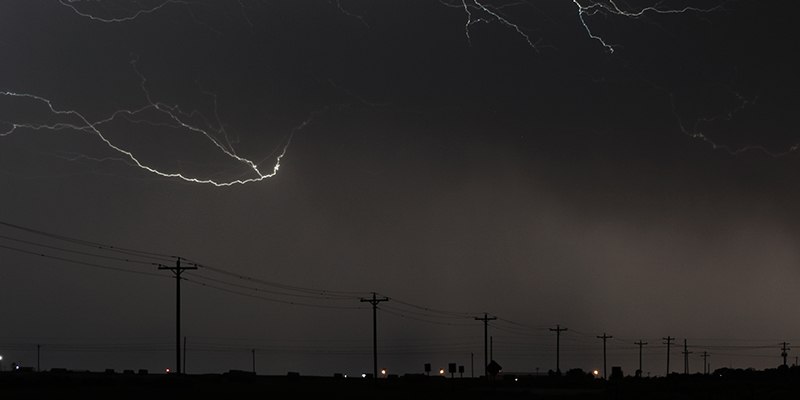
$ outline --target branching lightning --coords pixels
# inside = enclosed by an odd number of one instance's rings
[[[285,139],[272,155],[260,160],[252,160],[238,154],[217,112],[217,97],[212,93],[202,91],[213,99],[214,110],[213,123],[197,111],[186,112],[176,105],[169,105],[152,98],[145,78],[136,68],[135,60],[132,67],[141,80],[140,88],[146,100],[142,107],[134,109],[119,109],[100,120],[92,120],[77,110],[65,109],[47,98],[34,94],[0,90],[0,96],[22,102],[35,102],[44,106],[50,116],[47,122],[1,121],[0,138],[23,130],[34,131],[79,131],[92,134],[120,157],[99,157],[63,152],[55,156],[70,160],[114,161],[137,167],[166,178],[176,178],[189,182],[225,186],[261,181],[277,174],[295,132],[304,128],[317,116],[326,111],[328,107],[312,112],[286,134]],[[106,131],[108,124],[122,121],[142,125],[173,129],[198,135],[211,143],[220,154],[246,169],[248,177],[225,180],[208,179],[181,172],[169,172],[142,160],[130,150],[116,143]],[[639,19],[651,14],[680,14],[684,13],[707,14],[723,9],[726,0],[707,8],[692,6],[669,8],[662,2],[643,7],[635,7],[615,1],[571,0],[578,20],[589,38],[597,42],[609,53],[613,53],[624,45],[612,43],[592,28],[591,19],[596,16],[615,16],[630,19]],[[539,51],[545,38],[532,34],[533,30],[516,22],[508,10],[517,7],[535,7],[529,0],[521,0],[498,4],[485,0],[438,0],[442,5],[463,11],[466,16],[464,31],[468,41],[472,40],[471,28],[477,23],[498,23],[508,28],[521,37],[530,48]],[[108,9],[98,1],[91,5],[85,0],[58,0],[60,4],[81,17],[104,23],[118,23],[129,22],[172,6],[185,6],[191,14],[191,4],[184,0],[155,0],[146,5],[132,2],[137,9],[122,11],[124,7]],[[754,100],[750,100],[731,91],[732,95],[739,99],[739,106],[724,115],[696,119],[693,126],[682,119],[670,94],[674,114],[684,134],[707,142],[714,148],[721,148],[733,154],[756,148],[775,157],[797,150],[800,145],[794,145],[786,153],[774,153],[759,145],[737,149],[716,143],[701,131],[700,125],[718,120],[730,120],[736,112],[753,104]],[[346,15],[356,18],[367,26],[365,17],[347,12],[339,0],[325,0]],[[253,27],[242,2],[238,0],[245,22]],[[86,11],[87,7],[103,7],[103,16]],[[263,166],[268,160],[274,160],[274,164]]]
[[[197,116],[198,112],[185,113],[177,106],[171,106],[152,100],[149,92],[146,87],[146,79],[140,74],[142,88],[148,103],[139,109],[131,110],[125,109],[116,111],[107,118],[92,122],[77,111],[59,109],[48,99],[32,94],[1,91],[0,96],[19,99],[27,99],[43,104],[56,121],[51,123],[42,123],[3,121],[10,127],[0,133],[0,137],[7,136],[21,130],[49,130],[53,131],[72,130],[90,133],[100,139],[107,147],[120,154],[127,163],[163,177],[181,179],[188,182],[225,186],[261,181],[276,175],[281,166],[280,162],[285,155],[295,132],[305,127],[324,110],[315,112],[289,132],[269,172],[262,172],[259,163],[237,155],[222,124],[215,130],[201,127],[185,122],[189,118]],[[208,140],[227,157],[247,167],[256,176],[251,178],[222,181],[192,177],[181,173],[164,172],[139,160],[133,153],[114,144],[104,132],[104,125],[122,118],[134,123],[146,124],[184,130],[200,135]],[[159,120],[143,115],[152,110],[165,119]],[[94,159],[80,154],[79,158]],[[223,137],[224,141],[217,138],[217,135]],[[216,97],[213,98],[216,106]]]
[[[630,18],[639,18],[649,13],[664,14],[676,14],[689,12],[708,13],[718,10],[723,7],[723,3],[713,7],[704,9],[690,6],[674,9],[659,8],[658,5],[646,7],[633,11],[628,11],[624,10],[617,5],[615,1],[609,0],[608,3],[598,2],[591,2],[588,6],[584,6],[577,0],[572,0],[578,10],[578,16],[589,37],[600,42],[609,52],[614,52],[614,48],[619,46],[609,44],[601,37],[594,34],[588,24],[585,17],[603,13]]]
[[[130,21],[135,19],[142,15],[153,13],[170,4],[179,4],[188,5],[187,1],[177,0],[165,0],[154,6],[153,7],[141,9],[136,11],[130,16],[114,18],[103,18],[78,10],[72,3],[78,3],[85,2],[85,0],[58,0],[61,4],[73,10],[78,15],[97,21],[109,23]]]
[[[701,8],[689,6],[676,9],[663,8],[659,7],[661,3],[636,10],[626,10],[622,8],[613,0],[606,2],[591,2],[587,5],[583,5],[579,0],[572,0],[577,10],[577,16],[590,38],[596,40],[610,52],[614,52],[615,47],[620,45],[609,44],[603,37],[594,33],[586,19],[599,14],[614,15],[629,18],[639,18],[649,13],[662,14],[675,14],[691,12],[708,13],[719,10],[724,3],[708,8]],[[511,22],[507,16],[502,13],[501,9],[517,6],[532,6],[528,1],[510,3],[498,6],[489,4],[484,1],[476,0],[462,0],[458,3],[450,3],[443,0],[439,0],[444,6],[463,9],[467,17],[465,25],[465,34],[468,40],[471,39],[470,27],[478,22],[489,23],[495,21],[510,28],[523,38],[531,48],[538,51],[542,38],[535,40],[518,24]]]

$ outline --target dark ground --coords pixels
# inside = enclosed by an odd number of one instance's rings
[[[576,379],[521,376],[515,381],[513,376],[487,383],[479,379],[448,379],[440,377],[408,376],[380,379],[376,382],[368,379],[294,376],[255,376],[249,373],[233,371],[222,375],[189,375],[177,379],[174,375],[152,374],[73,372],[5,372],[0,375],[0,397],[17,399],[59,399],[70,398],[93,399],[174,399],[178,398],[207,399],[410,399],[574,399],[800,399],[800,381],[797,367],[780,371],[718,371],[713,375],[672,375],[668,378],[641,379],[627,378],[607,382],[597,379]]]

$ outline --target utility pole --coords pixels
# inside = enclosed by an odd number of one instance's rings
[[[483,318],[477,317],[473,317],[477,320],[480,320],[484,322],[485,343],[484,356],[484,371],[485,377],[488,381],[488,366],[489,362],[488,357],[488,321],[497,319],[497,317],[490,317],[485,313]]]
[[[389,299],[385,297],[379,299],[374,291],[373,294],[372,299],[367,299],[361,298],[360,301],[363,302],[368,302],[372,305],[373,311],[373,354],[374,370],[373,379],[377,379],[378,375],[377,372],[378,370],[377,363],[377,315],[376,310],[379,303],[384,301],[388,301]]]
[[[41,345],[37,344],[37,372],[41,372],[40,365],[40,351]]]
[[[607,380],[607,372],[606,351],[606,343],[607,339],[611,338],[614,336],[606,335],[605,333],[601,336],[597,336],[597,338],[599,338],[603,340],[603,348],[604,368],[604,380],[608,381]]]
[[[181,340],[180,327],[181,329],[180,318],[180,291],[181,273],[186,270],[195,270],[199,268],[195,265],[193,265],[186,267],[181,267],[180,263],[182,258],[180,257],[176,257],[176,267],[170,267],[159,264],[153,264],[157,265],[159,270],[170,270],[174,273],[176,280],[176,368],[176,372],[180,377],[181,369]]]
[[[685,372],[684,372],[687,376],[689,373],[689,355],[693,352],[689,352],[688,349],[687,345],[687,341],[688,340],[684,339],[684,350],[683,352],[685,360]]]
[[[782,345],[782,352],[781,356],[783,357],[783,365],[786,366],[787,364],[787,358],[788,354],[787,351],[790,350],[787,346],[790,343],[784,342],[780,345]]]
[[[702,356],[704,360],[704,374],[706,374],[710,373],[710,371],[707,367],[707,359],[710,355],[706,352],[708,351],[704,351]]]
[[[474,378],[474,353],[471,352],[471,377]]]
[[[252,365],[253,373],[255,376],[256,372],[256,362],[255,349],[253,349],[252,352]]]
[[[670,370],[669,365],[670,354],[670,350],[671,342],[676,339],[669,336],[666,338],[662,338],[668,342],[665,343],[667,346],[667,370],[666,375],[668,378]]]
[[[556,373],[559,374],[560,372],[560,334],[562,331],[566,331],[569,329],[567,328],[561,328],[558,324],[556,329],[549,328],[550,331],[555,331],[557,334],[557,366]]]
[[[647,342],[640,341],[638,342],[633,343],[639,345],[639,365],[638,374],[640,378],[643,372],[642,367],[642,346],[647,344]]]
[[[186,354],[187,342],[187,338],[188,337],[184,336],[183,345],[183,366],[182,364],[184,374],[186,373],[185,368],[186,370]]]

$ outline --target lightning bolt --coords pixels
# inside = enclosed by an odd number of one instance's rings
[[[606,15],[614,15],[629,18],[639,18],[649,13],[660,14],[675,14],[691,12],[706,13],[717,11],[723,7],[724,2],[709,8],[702,8],[690,6],[673,9],[661,7],[661,2],[654,6],[643,7],[636,10],[627,10],[619,6],[615,1],[611,0],[606,3],[590,1],[588,5],[583,5],[579,0],[571,0],[576,7],[577,15],[589,38],[597,41],[612,54],[618,45],[610,44],[602,37],[594,33],[586,19],[599,14]],[[467,39],[471,39],[470,27],[477,23],[486,23],[497,22],[513,30],[526,41],[531,48],[538,51],[543,37],[535,40],[519,24],[511,22],[508,16],[501,9],[519,6],[533,6],[529,1],[521,1],[499,5],[494,5],[478,0],[462,0],[458,3],[451,3],[444,0],[439,0],[440,3],[448,7],[462,9],[467,17],[464,28]]]
[[[77,14],[83,17],[89,18],[96,21],[111,23],[124,22],[133,20],[142,15],[153,13],[171,4],[180,4],[188,6],[189,5],[186,1],[178,0],[165,0],[152,7],[139,9],[130,16],[118,18],[102,18],[79,10],[75,7],[74,3],[86,3],[86,0],[59,0],[59,3],[73,10]],[[97,1],[98,5],[101,1]]]
[[[758,151],[775,158],[779,158],[798,150],[800,143],[796,143],[790,146],[784,151],[778,152],[771,150],[764,146],[758,145],[745,146],[737,148],[719,143],[709,137],[708,133],[704,132],[700,125],[713,123],[717,121],[731,121],[736,113],[748,107],[755,105],[759,97],[750,100],[740,94],[733,91],[729,90],[730,95],[736,98],[738,104],[733,108],[722,114],[711,117],[703,117],[699,118],[690,126],[684,122],[676,107],[673,94],[669,92],[672,108],[672,113],[676,119],[680,128],[683,133],[692,138],[701,140],[716,150],[723,150],[732,155],[736,155],[744,153],[748,151]]]
[[[597,14],[607,14],[620,16],[630,18],[639,18],[649,13],[664,14],[676,14],[689,12],[706,13],[713,12],[720,9],[725,3],[721,3],[711,8],[701,8],[689,6],[675,9],[661,8],[658,5],[641,8],[638,10],[630,11],[624,10],[617,5],[615,1],[609,0],[608,3],[598,2],[592,2],[586,6],[582,5],[578,0],[571,0],[576,5],[578,12],[578,16],[589,37],[600,42],[609,52],[614,52],[614,48],[619,46],[609,44],[601,37],[594,34],[586,20],[585,16],[593,16]]]
[[[200,114],[196,110],[186,114],[177,106],[170,106],[163,103],[153,101],[146,87],[146,78],[137,72],[141,80],[141,86],[148,103],[139,109],[129,110],[118,110],[106,118],[98,121],[90,121],[78,111],[58,109],[50,100],[33,94],[2,91],[0,96],[16,99],[27,99],[43,104],[55,121],[50,123],[25,123],[4,121],[9,127],[0,133],[0,138],[22,130],[48,130],[53,131],[70,130],[87,132],[97,137],[109,148],[122,155],[123,159],[135,166],[157,175],[168,178],[178,178],[188,182],[225,186],[261,181],[275,176],[281,166],[280,162],[286,154],[294,134],[308,125],[317,116],[326,110],[315,111],[305,120],[295,126],[288,134],[273,164],[268,172],[261,172],[260,163],[237,155],[221,123],[216,131],[191,124],[185,121]],[[223,154],[234,161],[247,167],[255,176],[251,178],[222,181],[192,177],[184,174],[164,172],[142,162],[131,152],[115,145],[104,131],[104,126],[118,119],[123,119],[133,122],[184,130],[200,135],[209,141]],[[146,116],[149,111],[164,118],[160,120]],[[216,137],[216,136],[223,136],[224,142]],[[81,158],[92,159],[86,155]],[[214,102],[216,107],[216,96]]]
[[[189,182],[219,186],[228,186],[260,181],[276,176],[295,133],[304,128],[332,106],[325,107],[311,113],[286,134],[284,143],[276,149],[272,155],[257,161],[240,156],[236,151],[217,112],[217,97],[212,93],[202,91],[213,99],[214,109],[213,124],[198,111],[185,112],[178,105],[170,105],[154,100],[146,86],[147,80],[136,68],[135,60],[132,67],[141,80],[140,88],[146,100],[141,108],[117,110],[103,119],[91,121],[78,111],[58,108],[51,100],[34,94],[0,91],[0,96],[21,101],[32,101],[44,105],[50,116],[49,122],[29,122],[3,121],[6,128],[0,131],[1,138],[23,130],[44,130],[55,131],[70,130],[90,133],[121,157],[107,157],[101,159],[120,161],[166,178],[176,178]],[[130,151],[114,143],[105,128],[112,123],[121,121],[186,131],[204,138],[221,154],[245,168],[252,177],[227,180],[200,178],[181,173],[167,172],[140,160]],[[651,14],[711,13],[723,9],[726,0],[707,8],[692,6],[669,8],[661,2],[645,7],[634,7],[614,1],[571,0],[578,20],[589,38],[598,42],[610,54],[623,46],[608,41],[591,27],[592,18],[598,16],[615,16],[637,20]],[[530,47],[538,52],[544,38],[533,35],[530,29],[514,21],[506,10],[516,7],[534,7],[530,1],[525,0],[495,5],[483,0],[438,0],[445,6],[463,11],[466,16],[464,29],[467,40],[471,40],[471,28],[477,23],[498,23],[510,29]],[[88,0],[57,0],[60,5],[67,7],[79,16],[103,23],[119,23],[128,22],[171,6],[185,6],[191,14],[190,2],[182,0],[157,0],[144,7],[136,1],[137,9],[124,16],[106,9],[107,18],[85,11],[86,7],[78,7],[79,4],[90,4]],[[701,129],[700,125],[718,120],[730,120],[736,112],[754,103],[733,92],[741,104],[723,115],[696,119],[694,126],[682,120],[671,95],[674,113],[684,134],[706,141],[715,149],[722,148],[734,155],[749,149],[758,149],[776,157],[796,150],[799,145],[795,145],[786,153],[772,153],[759,145],[737,149],[715,143]],[[338,0],[326,0],[348,16],[356,18],[366,25],[364,17],[346,11]],[[245,21],[252,27],[243,3],[239,1]],[[84,155],[76,158],[61,157],[67,159],[102,160]],[[274,164],[262,166],[274,157]],[[197,119],[205,124],[197,124]]]

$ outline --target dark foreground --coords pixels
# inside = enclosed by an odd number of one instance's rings
[[[76,372],[0,372],[0,398],[19,399],[189,399],[361,399],[399,400],[486,399],[800,399],[800,374],[793,370],[779,374],[750,373],[684,376],[676,375],[665,378],[644,379],[626,378],[613,381],[521,376],[486,382],[480,379],[448,379],[440,377],[410,376],[377,379],[289,376],[257,376],[244,372],[220,374],[177,376],[173,375]]]

